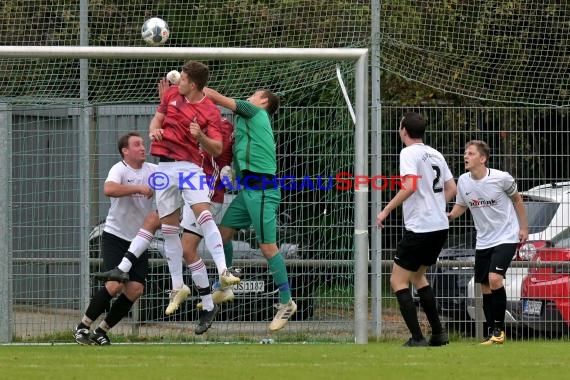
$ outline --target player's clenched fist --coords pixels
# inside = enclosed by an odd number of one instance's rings
[[[162,129],[158,128],[158,129],[151,130],[149,134],[149,139],[150,137],[151,141],[160,141],[162,140],[162,136],[164,132],[164,129]]]
[[[204,135],[199,125],[196,121],[192,121],[189,126],[189,130],[191,135],[198,140],[200,140],[203,136]]]

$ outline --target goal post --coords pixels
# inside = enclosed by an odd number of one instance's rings
[[[78,60],[77,64],[79,68],[79,60],[174,60],[184,60],[188,59],[226,61],[236,60],[245,61],[331,61],[352,64],[353,78],[355,120],[353,135],[345,138],[353,138],[354,159],[353,176],[368,176],[368,49],[358,48],[221,48],[217,47],[197,48],[167,47],[116,47],[80,46],[0,46],[0,59],[16,60],[21,59],[65,59]],[[354,232],[353,239],[354,267],[354,342],[362,344],[368,343],[368,262],[369,258],[368,235],[369,218],[368,213],[368,186],[364,185],[354,190]],[[83,90],[89,80],[84,72],[81,77],[82,94],[70,94],[82,103],[83,108],[91,106],[85,97],[91,95]],[[89,191],[84,187],[91,182],[89,165],[82,165],[80,175],[81,191]],[[10,269],[9,256],[0,251],[0,267]],[[80,144],[89,144],[89,131],[79,130],[79,140]],[[0,291],[0,306],[9,303],[10,294]],[[1,194],[9,194],[10,183],[2,182]],[[2,218],[2,231],[10,231],[9,221]],[[13,332],[4,330],[1,337],[12,336]],[[79,151],[89,152],[89,146],[80,147]],[[82,122],[79,128],[88,128],[88,122]],[[0,248],[4,251],[9,249],[4,243]],[[0,278],[10,278],[10,272]],[[81,285],[88,289],[89,284],[85,283]],[[88,195],[81,199],[89,201]],[[82,281],[90,281],[83,277]]]
[[[11,271],[12,263],[11,258],[12,252],[10,232],[11,228],[11,164],[11,156],[10,139],[11,125],[10,110],[8,105],[0,103],[0,124],[4,131],[8,132],[4,138],[0,138],[0,159],[3,163],[0,167],[0,208],[0,243],[0,310],[5,311],[0,314],[0,343],[6,343],[11,341],[12,337],[11,329],[12,309],[12,295],[11,297],[12,281]]]

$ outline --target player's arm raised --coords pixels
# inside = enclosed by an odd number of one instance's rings
[[[153,141],[161,141],[164,130],[162,129],[162,125],[165,118],[165,114],[162,113],[157,111],[154,116],[151,120],[149,127],[149,138]]]
[[[207,87],[204,87],[203,91],[208,98],[217,105],[224,107],[234,112],[235,112],[237,108],[235,99],[227,97],[212,89]]]

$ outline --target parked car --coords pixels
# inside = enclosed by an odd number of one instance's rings
[[[570,228],[552,240],[551,245],[538,249],[532,261],[546,263],[553,262],[552,266],[531,268],[523,283],[519,312],[521,322],[526,326],[534,330],[553,336],[567,335],[570,330]],[[558,261],[560,264],[553,263]]]
[[[570,182],[538,186],[521,193],[529,222],[529,238],[527,242],[519,247],[513,261],[530,261],[538,250],[549,245],[551,240],[563,231],[564,226],[570,226],[570,209],[567,203],[559,201],[567,196],[570,186]],[[442,268],[435,267],[431,272],[434,291],[439,302],[441,314],[449,320],[464,322],[462,327],[467,330],[472,329],[468,322],[476,320],[475,302],[475,286],[473,268],[465,265]],[[507,309],[504,321],[512,323],[518,320],[523,280],[528,273],[528,267],[510,267],[505,277],[505,288],[507,295]],[[463,239],[461,244],[453,246],[453,240],[450,236],[451,246],[443,250],[439,260],[457,260],[463,262],[474,261],[475,242],[474,231],[468,231]]]
[[[271,320],[275,314],[274,305],[278,300],[277,290],[257,243],[254,230],[249,228],[239,231],[233,242],[234,261],[244,263],[241,267],[242,282],[234,287],[235,301],[223,305],[218,320],[265,321]],[[168,304],[168,291],[172,288],[168,267],[163,258],[164,247],[160,229],[156,234],[149,248],[149,258],[156,259],[149,272],[145,293],[140,300],[141,311],[140,316],[141,321],[146,322],[161,320],[197,320],[198,316],[195,305],[200,301],[195,290],[189,298],[172,316],[165,316],[164,311]],[[296,232],[289,215],[283,212],[279,217],[279,222],[277,234],[280,251],[288,265],[288,272],[293,296],[299,308],[291,320],[303,320],[313,317],[313,294],[320,282],[319,278],[321,274],[307,266],[289,264],[303,259],[303,252],[308,246]],[[93,228],[90,235],[90,258],[100,258],[100,239],[104,226],[103,221]],[[202,242],[198,249],[201,256],[207,263],[211,262],[211,255]],[[187,270],[184,275],[185,284],[192,284],[191,275]],[[212,263],[209,271],[211,280],[215,271]],[[92,271],[100,270],[99,265],[92,265]]]
[[[542,246],[535,249],[532,259],[534,262],[553,263],[548,266],[530,269],[522,284],[522,291],[520,304],[517,310],[521,322],[534,330],[554,336],[567,335],[570,329],[570,182],[565,182],[542,188],[542,196],[544,200],[553,204],[557,211],[555,217],[557,225],[557,230],[562,230]]]

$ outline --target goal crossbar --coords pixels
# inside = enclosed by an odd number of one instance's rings
[[[362,48],[222,48],[212,47],[204,48],[190,47],[186,48],[180,47],[110,47],[88,46],[0,46],[0,58],[58,58],[91,59],[179,59],[191,57],[195,59],[238,59],[261,60],[267,59],[278,60],[297,60],[301,59],[314,60],[337,60],[354,61],[368,54],[368,49]]]

